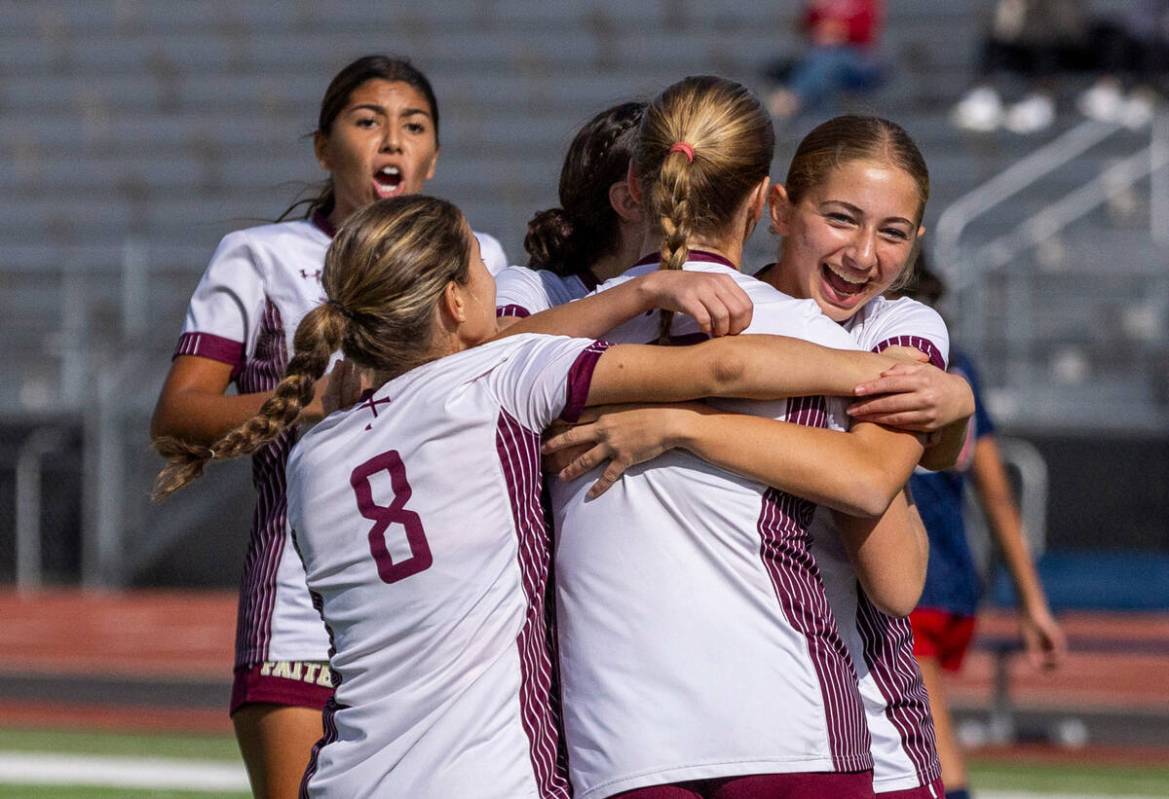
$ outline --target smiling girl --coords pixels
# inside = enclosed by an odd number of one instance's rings
[[[331,82],[322,101],[314,143],[316,158],[330,176],[321,194],[310,202],[305,218],[237,231],[223,238],[193,296],[176,353],[152,419],[151,434],[207,444],[253,415],[270,396],[285,371],[298,322],[320,301],[324,256],[337,227],[359,209],[378,199],[417,193],[434,174],[439,151],[439,110],[428,78],[404,60],[368,55],[344,67]],[[254,482],[258,496],[242,581],[237,624],[235,675],[230,710],[255,796],[294,796],[313,743],[322,735],[321,710],[333,690],[325,630],[305,588],[303,567],[286,533],[285,462],[298,433],[294,426],[254,456]],[[479,235],[481,247],[496,270],[506,263],[496,241]],[[322,416],[319,396],[301,412],[301,421],[314,422]],[[225,394],[233,382],[238,393]]]
[[[875,117],[836,117],[813,130],[798,146],[785,184],[772,187],[769,196],[772,227],[781,237],[779,260],[757,276],[794,298],[812,300],[865,350],[882,351],[895,345],[916,348],[929,363],[897,366],[858,391],[870,397],[849,409],[854,420],[942,434],[925,459],[943,466],[961,444],[964,422],[974,408],[967,383],[943,372],[949,345],[945,324],[933,310],[909,299],[887,300],[882,294],[909,279],[923,227],[921,221],[929,191],[928,169],[915,144],[900,126]],[[911,582],[888,572],[893,553],[907,554],[924,535],[919,521],[911,519],[912,529],[882,524],[855,547],[855,520],[818,511],[811,526],[812,549],[837,626],[855,667],[872,745],[874,791],[887,799],[938,797],[941,789],[933,726],[921,677],[912,656],[912,638],[905,618],[920,594],[922,571]],[[606,457],[615,458],[602,477],[600,488],[613,484],[623,469],[677,446],[715,464],[774,486],[822,455],[809,448],[797,451],[780,429],[751,418],[692,409],[627,409],[572,432],[574,443],[599,442],[594,450],[565,471],[572,475]],[[839,458],[834,468],[844,484],[856,481],[860,472]],[[896,578],[874,581],[867,568]]]

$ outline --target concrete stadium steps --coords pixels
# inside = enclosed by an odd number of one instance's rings
[[[532,212],[554,204],[558,171],[565,148],[579,125],[600,108],[634,96],[646,98],[685,73],[718,71],[765,91],[759,68],[803,46],[793,26],[795,6],[755,0],[663,0],[650,4],[607,0],[586,4],[570,0],[440,0],[406,7],[369,0],[342,4],[123,0],[0,2],[0,210],[9,222],[0,232],[0,270],[19,274],[13,298],[3,303],[32,351],[51,354],[61,322],[51,300],[62,270],[93,273],[95,317],[115,319],[93,329],[117,338],[118,276],[126,238],[138,241],[150,263],[186,279],[166,279],[150,318],[173,335],[190,291],[218,240],[229,230],[270,220],[320,177],[308,138],[328,76],[357,54],[379,51],[407,54],[433,79],[442,109],[442,154],[432,191],[458,202],[477,229],[499,236],[513,262],[525,261],[520,242]],[[945,118],[970,79],[983,20],[967,6],[924,0],[891,1],[883,51],[890,65],[890,81],[871,94],[844,99],[844,106],[897,118],[915,137],[930,163],[932,190],[927,226],[952,201],[1079,120],[1068,114],[1044,137],[958,134]],[[1137,137],[1120,135],[970,228],[980,241],[998,235],[1057,197],[1093,178],[1115,158],[1140,146]],[[1072,276],[1080,268],[1068,261],[1057,275],[1036,273],[1031,289],[1064,311],[1035,315],[1035,328],[1056,341],[1072,341],[1066,319],[1106,319],[1113,293]],[[810,115],[780,129],[774,174],[781,178],[796,141],[816,121]],[[748,246],[747,262],[761,264],[773,257],[774,241],[761,230]],[[1074,245],[1079,259],[1117,262],[1101,235],[1098,248]],[[1140,278],[1115,280],[1116,302],[1140,288]],[[1092,218],[1093,236],[1112,222],[1098,214]],[[1082,338],[1089,347],[1106,333],[1096,332]],[[1132,246],[1120,251],[1140,260]]]

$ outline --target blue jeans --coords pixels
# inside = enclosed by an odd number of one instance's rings
[[[788,88],[799,97],[803,108],[814,107],[829,95],[842,90],[868,90],[876,87],[882,81],[881,69],[876,59],[862,49],[846,45],[828,47],[814,47],[807,51],[804,56],[793,68]]]

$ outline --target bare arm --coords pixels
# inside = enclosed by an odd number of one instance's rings
[[[952,468],[956,465],[961,454],[966,439],[969,417],[951,423],[940,430],[927,442],[926,449],[920,464],[924,468],[933,471],[941,471]]]
[[[924,364],[900,364],[887,371],[876,381],[858,386],[855,393],[860,399],[850,407],[849,414],[855,419],[921,432],[934,433],[922,461],[923,467],[936,471],[953,467],[965,441],[966,422],[974,412],[974,396],[969,384],[963,377]]]
[[[966,422],[974,412],[974,397],[968,382],[960,376],[946,372],[926,363],[914,364],[899,364],[886,371],[878,380],[857,386],[854,394],[860,398],[849,409],[849,415],[855,419],[916,431],[937,434],[930,445],[924,466],[936,470],[952,466],[963,444]]]
[[[150,428],[151,438],[171,437],[195,444],[210,444],[226,433],[255,416],[262,404],[271,396],[270,392],[235,395],[225,395],[231,377],[232,367],[228,364],[199,356],[182,355],[176,358],[171,366],[154,411]],[[324,386],[318,381],[317,396],[301,417],[315,421],[323,416],[320,401]]]
[[[1012,577],[1019,597],[1021,630],[1030,659],[1037,668],[1052,668],[1058,665],[1066,651],[1066,641],[1062,631],[1052,616],[1030,552],[1023,534],[1021,522],[997,443],[991,434],[977,439],[971,473],[975,489],[987,516],[991,532],[1000,549],[1005,564]]]
[[[730,276],[701,272],[670,271],[652,273],[634,278],[612,288],[501,326],[497,338],[520,333],[541,333],[597,338],[638,315],[660,308],[693,316],[704,333],[714,336],[734,335],[746,328],[751,322],[752,304],[745,292]]]
[[[861,585],[869,599],[881,610],[890,615],[904,617],[915,608],[923,590],[928,560],[928,539],[924,526],[908,491],[904,489],[882,516],[876,519],[862,518],[839,513],[834,514],[837,528]]]
[[[760,417],[722,412],[696,402],[678,406],[639,407],[609,410],[594,421],[556,433],[545,443],[545,453],[587,444],[590,448],[560,472],[561,479],[573,479],[608,461],[602,476],[588,493],[595,497],[612,485],[629,466],[649,460],[669,448],[683,448],[710,463],[825,506],[856,516],[879,517],[904,485],[923,448],[915,435],[861,423],[848,433],[803,426]]]
[[[798,339],[768,335],[752,335],[720,338],[685,347],[663,347],[644,345],[618,345],[607,350],[597,362],[587,402],[589,406],[646,401],[681,401],[706,397],[735,397],[747,399],[774,399],[793,396],[818,395],[849,395],[856,384],[876,375],[895,362],[890,357],[857,351],[832,349]]]

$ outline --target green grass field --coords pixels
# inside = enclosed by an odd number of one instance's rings
[[[1038,799],[1063,796],[1118,797],[1169,797],[1169,764],[1157,766],[1130,766],[1096,765],[1084,761],[1045,765],[975,760],[971,767],[972,782],[979,796],[993,798],[996,794],[1033,795]],[[243,771],[236,745],[231,736],[154,734],[0,729],[0,755],[18,760],[21,753],[52,753],[68,758],[94,757],[119,758],[156,758],[177,763],[238,766]],[[239,791],[147,789],[85,785],[34,785],[0,781],[0,799],[114,799],[245,799],[249,794]]]

